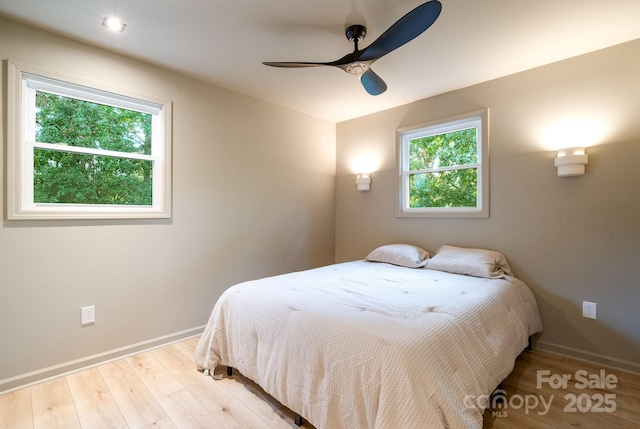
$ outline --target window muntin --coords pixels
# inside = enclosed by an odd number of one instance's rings
[[[9,106],[8,219],[157,218],[170,217],[170,165],[171,143],[170,123],[171,103],[145,95],[141,97],[128,91],[116,90],[65,75],[13,61],[9,62]]]
[[[461,117],[448,119],[418,127],[399,130],[398,135],[399,161],[399,205],[398,216],[453,217],[488,217],[488,164],[487,111]]]

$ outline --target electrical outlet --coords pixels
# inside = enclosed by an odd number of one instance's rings
[[[91,306],[81,307],[81,324],[82,326],[95,323],[95,306]]]
[[[596,319],[596,314],[597,304],[592,302],[583,301],[583,308],[582,315],[583,317],[592,319]]]

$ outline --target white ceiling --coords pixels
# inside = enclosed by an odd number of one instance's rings
[[[350,24],[365,24],[369,33],[359,48],[367,46],[396,21],[425,0],[54,0],[0,0],[0,14],[127,55],[161,65],[233,90],[334,122],[339,122],[610,46],[640,38],[640,0],[441,0],[444,9],[435,24],[419,37],[377,61],[372,67],[386,82],[389,89],[377,97],[368,95],[356,78],[334,67],[283,69],[262,65],[261,61],[333,61],[352,51],[353,47],[343,34]],[[116,35],[100,25],[105,16],[119,17],[127,24],[125,32]]]

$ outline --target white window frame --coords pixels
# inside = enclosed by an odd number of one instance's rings
[[[486,109],[413,126],[398,129],[396,135],[398,170],[397,180],[396,217],[446,217],[489,218],[489,149],[488,110]],[[443,207],[413,208],[409,206],[409,175],[417,173],[409,169],[409,146],[411,140],[462,130],[470,128],[477,128],[477,163],[460,166],[453,166],[424,170],[419,172],[429,172],[450,170],[473,167],[477,169],[478,178],[477,183],[477,198],[475,207]]]
[[[157,97],[92,81],[10,59],[8,65],[7,133],[8,139],[7,156],[7,216],[9,220],[66,219],[126,219],[171,218],[171,133],[172,102]],[[34,203],[33,166],[35,148],[104,156],[112,156],[146,160],[152,162],[152,202],[151,206],[125,205]],[[60,95],[152,114],[152,142],[151,155],[130,153],[126,154],[111,151],[35,142],[35,90],[43,90]]]

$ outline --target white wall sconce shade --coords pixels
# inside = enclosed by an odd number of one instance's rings
[[[115,32],[120,32],[120,33],[124,32],[125,28],[126,28],[126,24],[115,18],[107,17],[106,16],[103,20],[102,25],[103,26]]]
[[[366,173],[359,173],[361,174],[357,174],[356,180],[357,190],[360,191],[368,191],[370,190],[371,180],[370,174]]]
[[[584,147],[572,147],[558,150],[555,160],[555,165],[557,168],[557,173],[559,177],[578,176],[584,175],[585,171],[585,166],[588,162],[588,156],[586,155]]]

